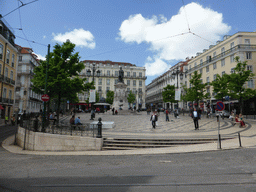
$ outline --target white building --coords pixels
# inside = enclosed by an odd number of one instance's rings
[[[85,67],[80,74],[82,78],[83,77],[87,77],[87,82],[92,82],[93,78],[93,64],[94,66],[94,79],[96,91],[99,93],[100,98],[106,98],[107,93],[109,90],[114,91],[115,87],[114,85],[118,82],[118,78],[120,67],[122,67],[124,74],[124,82],[127,86],[127,90],[128,92],[132,91],[136,96],[136,101],[132,104],[138,108],[145,108],[145,82],[146,78],[145,73],[146,70],[145,67],[138,67],[134,64],[121,62],[115,62],[108,60],[104,61],[84,60]],[[79,105],[85,105],[85,100],[89,97],[88,93],[78,94],[79,100]]]
[[[26,113],[35,112],[39,112],[42,108],[43,110],[43,103],[41,99],[41,95],[37,94],[32,91],[32,84],[31,79],[32,79],[34,75],[33,71],[35,66],[39,66],[39,60],[38,62],[37,57],[34,53],[33,55],[33,50],[30,48],[25,47],[17,46],[19,52],[18,61],[17,79],[16,86],[16,98],[15,107],[18,107],[20,113],[26,111]]]

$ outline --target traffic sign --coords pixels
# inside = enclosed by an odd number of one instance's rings
[[[41,96],[42,101],[46,102],[49,101],[50,97],[46,94],[45,94]]]
[[[225,106],[223,102],[222,101],[218,101],[216,105],[217,111],[223,111],[225,108]]]

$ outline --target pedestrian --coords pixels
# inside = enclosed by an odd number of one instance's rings
[[[167,108],[165,112],[166,116],[166,121],[169,121],[169,113]]]
[[[150,121],[152,121],[152,126],[155,130],[156,125],[157,117],[156,111],[155,110],[151,116]]]
[[[116,114],[115,113],[115,108],[113,106],[112,111],[112,115]]]
[[[199,128],[198,120],[199,118],[199,114],[197,110],[196,109],[195,107],[194,110],[191,117],[192,117],[194,122],[195,128],[195,130],[198,130]]]
[[[75,120],[75,125],[82,125],[81,120],[80,122],[80,117],[77,117]]]
[[[7,114],[5,117],[5,124],[9,124],[8,123],[9,120]]]
[[[95,116],[95,112],[93,108],[91,111],[91,119],[89,120],[94,120]]]
[[[70,120],[70,124],[73,125],[75,124],[75,116],[73,114]]]
[[[118,113],[117,109],[116,111],[115,109],[115,115],[119,114]]]

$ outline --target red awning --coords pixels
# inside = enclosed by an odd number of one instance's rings
[[[5,109],[1,106],[3,105],[0,105],[0,109],[2,110]]]

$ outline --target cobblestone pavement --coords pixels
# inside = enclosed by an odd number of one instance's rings
[[[217,137],[218,131],[218,123],[216,118],[207,118],[203,116],[199,122],[199,130],[194,130],[194,124],[192,118],[188,116],[188,114],[183,115],[181,114],[177,120],[173,115],[169,116],[170,121],[166,121],[165,118],[166,118],[164,113],[160,113],[158,121],[158,126],[153,130],[150,119],[150,115],[145,112],[141,112],[136,115],[113,115],[110,113],[104,113],[96,114],[95,121],[98,121],[98,118],[101,117],[103,122],[106,121],[112,121],[115,123],[115,127],[112,129],[103,129],[103,136],[106,137],[138,137],[142,138],[147,137],[151,138],[160,137],[164,138],[167,137],[201,137]],[[249,123],[246,128],[241,128],[237,125],[233,126],[231,121],[227,118],[220,121],[220,131],[223,136],[231,136],[236,134],[239,132],[245,132],[251,128],[252,124],[255,125],[255,122]],[[80,117],[82,123],[89,123],[94,121],[90,120],[90,113],[80,113],[75,115]],[[70,117],[69,117],[65,121],[67,124]]]

